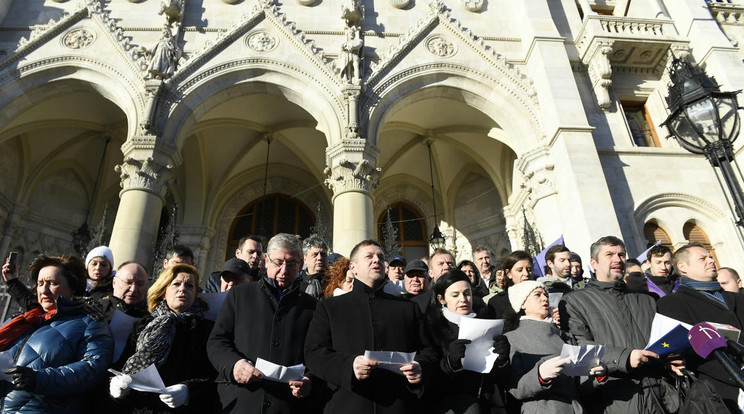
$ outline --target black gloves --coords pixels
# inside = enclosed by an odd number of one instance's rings
[[[450,368],[454,371],[458,371],[462,369],[462,364],[461,360],[465,355],[466,344],[472,343],[471,341],[466,339],[457,339],[450,343],[447,358]]]
[[[510,353],[510,345],[506,336],[504,335],[498,335],[493,338],[493,352],[499,355],[495,363],[496,366],[501,367],[508,362]]]
[[[12,381],[16,389],[29,392],[33,392],[35,388],[36,382],[36,372],[32,369],[27,367],[15,366],[16,367],[9,368],[4,371],[5,374],[12,375],[13,381]]]

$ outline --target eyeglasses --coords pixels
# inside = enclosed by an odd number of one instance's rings
[[[139,287],[145,287],[147,283],[147,281],[137,281],[133,279],[131,280],[124,280],[124,279],[120,277],[115,275],[114,277],[124,284],[127,288],[128,289],[134,286]]]
[[[287,270],[294,269],[298,269],[300,265],[300,263],[296,261],[277,260],[273,259],[270,257],[268,257],[268,260],[275,266],[279,268],[283,267],[284,265]]]

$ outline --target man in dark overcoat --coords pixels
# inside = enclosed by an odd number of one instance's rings
[[[315,307],[316,300],[300,290],[297,276],[302,266],[301,246],[296,236],[280,232],[270,240],[265,254],[267,273],[259,282],[242,284],[234,287],[230,290],[220,311],[207,345],[210,360],[218,372],[218,390],[223,413],[306,413],[312,411],[308,397],[312,389],[312,381],[307,377],[284,383],[266,379],[260,371],[255,368],[257,357],[278,365],[291,366],[304,363],[303,348],[305,338]]]
[[[309,370],[329,384],[332,393],[325,407],[324,413],[385,414],[408,414],[422,412],[418,397],[422,391],[423,382],[436,362],[436,355],[426,332],[418,306],[409,300],[385,293],[382,288],[385,281],[385,258],[380,245],[372,240],[366,240],[356,245],[351,253],[349,269],[354,275],[355,279],[352,291],[347,294],[322,300],[318,304],[305,343],[305,357]],[[365,351],[384,351],[417,352],[414,362],[401,366],[397,372],[381,368],[378,362],[364,358]]]
[[[701,244],[693,243],[679,248],[674,255],[672,261],[680,277],[680,285],[676,292],[659,299],[657,309],[659,313],[689,324],[696,324],[702,322],[713,322],[731,325],[740,330],[744,327],[744,295],[724,291],[716,279],[717,273],[715,259]],[[726,404],[732,412],[738,412],[737,402],[738,390],[736,383],[732,380],[718,361],[711,357],[705,360],[693,353],[689,353],[687,362],[687,366],[701,377],[710,379]],[[738,342],[743,342],[740,334]]]

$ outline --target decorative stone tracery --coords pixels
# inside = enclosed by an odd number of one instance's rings
[[[82,28],[78,28],[70,31],[65,34],[62,39],[62,44],[66,47],[72,49],[81,49],[90,46],[95,40],[95,35],[87,29]]]

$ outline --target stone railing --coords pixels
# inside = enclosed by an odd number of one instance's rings
[[[577,40],[576,44],[582,54],[587,51],[595,38],[604,38],[608,40],[639,41],[671,41],[676,40],[678,36],[671,20],[661,19],[647,19],[615,16],[593,15],[588,15],[585,19],[581,28],[576,38]]]
[[[714,18],[721,24],[733,24],[740,25],[744,24],[744,0],[706,0],[706,1]]]
[[[576,45],[581,61],[586,67],[600,108],[607,110],[611,103],[608,89],[612,83],[613,68],[628,68],[636,73],[653,73],[657,75],[662,72],[668,60],[670,51],[681,56],[688,54],[689,41],[679,36],[671,20],[665,19],[652,19],[597,15],[589,15],[585,18],[576,38]]]

